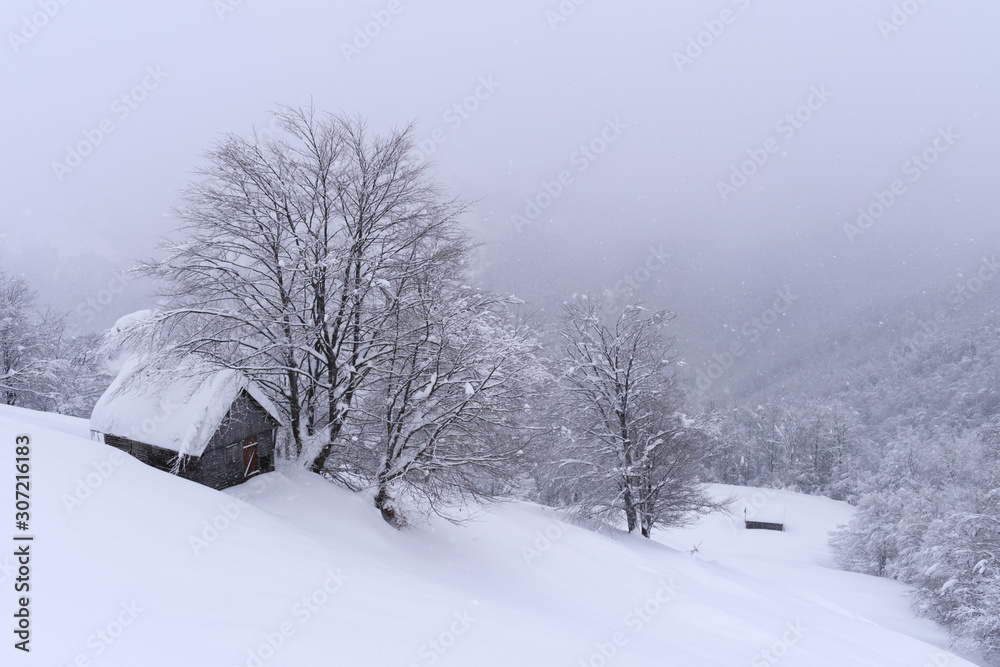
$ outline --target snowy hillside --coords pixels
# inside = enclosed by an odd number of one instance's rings
[[[87,422],[0,407],[0,439],[5,465],[12,466],[14,437],[27,432],[33,440],[32,654],[20,664],[148,667],[320,665],[601,666],[865,665],[914,667],[971,664],[942,650],[947,638],[930,623],[913,618],[902,585],[832,569],[825,533],[850,516],[847,505],[819,498],[730,487],[715,489],[721,495],[733,493],[752,508],[782,507],[788,532],[745,531],[736,519],[716,514],[688,529],[660,532],[654,540],[596,533],[566,524],[551,510],[525,503],[496,507],[463,527],[437,521],[398,532],[387,526],[367,499],[345,492],[301,470],[284,469],[222,493],[164,474],[81,437],[87,432]],[[11,611],[12,558],[0,559],[4,609]]]

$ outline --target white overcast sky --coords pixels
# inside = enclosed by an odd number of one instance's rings
[[[76,314],[133,261],[154,254],[156,241],[176,227],[173,210],[205,151],[220,134],[266,128],[275,105],[315,104],[321,110],[366,115],[375,130],[416,122],[416,138],[446,137],[434,154],[439,177],[455,194],[479,201],[468,221],[485,244],[478,279],[547,307],[575,293],[611,290],[628,276],[642,278],[636,297],[680,312],[677,329],[694,358],[730,341],[728,330],[765,309],[785,285],[800,298],[783,323],[801,329],[856,308],[947,284],[995,252],[1000,236],[997,220],[1000,5],[994,1],[792,0],[583,1],[565,21],[553,22],[559,0],[353,2],[171,0],[167,2],[5,0],[0,14],[3,91],[0,267],[27,275],[45,301]],[[898,178],[906,188],[881,219],[851,244],[842,228]],[[519,230],[510,220],[566,169],[574,178],[536,221]],[[143,286],[132,285],[83,324],[96,329],[150,300]],[[724,202],[717,189],[732,168],[768,146],[767,162]],[[54,165],[109,121],[114,127],[76,168],[58,178]],[[599,136],[610,121],[621,125],[605,152],[581,171],[577,149]],[[393,17],[361,52],[345,58],[343,49],[375,13]],[[951,141],[915,182],[905,165],[951,128]],[[777,121],[808,102],[816,89],[830,94],[792,134]],[[482,79],[493,82],[459,126],[447,110],[475,93]],[[648,277],[642,269],[652,250],[663,247],[671,259]],[[707,46],[679,71],[676,55],[699,39]]]

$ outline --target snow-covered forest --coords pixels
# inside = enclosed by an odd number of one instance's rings
[[[45,664],[365,665],[841,665],[1000,665],[1000,230],[997,199],[999,6],[984,0],[947,4],[910,0],[815,4],[741,0],[615,3],[556,0],[319,3],[192,0],[147,4],[12,0],[0,12],[9,49],[1,68],[12,101],[0,126],[5,155],[0,197],[0,452],[15,465],[13,560],[0,555],[0,610],[14,604],[14,652]]]
[[[405,501],[446,516],[480,499],[547,497],[588,517],[624,518],[628,530],[648,536],[657,524],[680,525],[698,512],[721,508],[698,488],[708,424],[685,414],[683,391],[673,369],[668,328],[673,315],[630,303],[619,313],[585,296],[566,306],[561,320],[545,324],[521,301],[468,286],[473,248],[459,221],[465,203],[447,197],[414,159],[410,130],[372,136],[363,121],[301,108],[284,110],[278,121],[285,134],[259,142],[231,136],[212,149],[202,176],[188,189],[179,238],[163,243],[162,258],[135,268],[161,286],[157,308],[121,318],[96,348],[93,337],[35,343],[49,328],[22,279],[4,277],[13,294],[5,313],[4,350],[11,350],[3,387],[8,404],[86,416],[92,406],[65,403],[59,370],[74,365],[73,376],[92,377],[84,403],[104,376],[96,369],[136,357],[171,381],[171,368],[238,371],[264,388],[281,412],[286,427],[280,453],[350,489],[374,489],[374,503],[389,524],[406,525]],[[89,365],[59,358],[59,351],[88,345]]]
[[[220,140],[186,193],[180,233],[162,245],[160,258],[134,268],[160,287],[156,308],[124,317],[103,335],[68,335],[64,315],[41,305],[24,278],[2,274],[0,388],[5,404],[86,418],[123,358],[140,358],[169,375],[172,367],[237,370],[263,387],[285,418],[279,456],[323,475],[337,486],[368,493],[384,519],[398,529],[430,512],[457,521],[485,501],[530,499],[649,537],[657,527],[683,526],[729,503],[705,493],[705,482],[786,489],[848,501],[859,509],[832,537],[831,546],[845,568],[914,585],[914,608],[952,630],[957,646],[994,660],[1000,651],[999,604],[1000,395],[997,388],[1000,324],[992,307],[996,289],[981,277],[935,301],[901,301],[885,312],[858,312],[855,322],[801,352],[767,382],[748,373],[727,396],[699,405],[676,360],[670,326],[676,314],[581,294],[551,320],[520,300],[469,286],[475,250],[460,222],[466,203],[449,197],[412,158],[411,131],[372,134],[363,120],[298,108],[281,112],[282,134],[262,140],[233,136]]]
[[[733,483],[790,488],[850,501],[859,508],[850,523],[833,536],[833,546],[843,566],[859,572],[897,579],[916,586],[914,603],[921,612],[951,628],[962,645],[975,647],[994,661],[1000,656],[1000,573],[997,568],[1000,551],[1000,415],[996,414],[1000,398],[1000,321],[996,310],[995,257],[987,256],[977,271],[942,289],[931,299],[910,299],[882,312],[860,312],[855,323],[814,346],[783,372],[781,381],[744,395],[741,400],[717,409],[720,438],[709,465],[714,479]]]

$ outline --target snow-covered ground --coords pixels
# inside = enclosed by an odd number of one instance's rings
[[[564,522],[556,512],[526,503],[498,506],[462,527],[437,520],[398,532],[385,525],[368,501],[298,469],[283,469],[223,494],[160,472],[86,439],[87,422],[0,407],[1,465],[14,469],[14,436],[25,433],[32,437],[32,652],[15,664],[147,667],[321,665],[374,666],[665,666],[956,666],[973,664],[947,653],[944,633],[909,612],[905,588],[892,582],[834,570],[826,546],[826,533],[850,515],[847,505],[821,498],[720,486],[714,492],[739,496],[751,509],[782,506],[787,532],[745,531],[735,517],[712,515],[690,528],[660,532],[653,542],[620,534],[599,534]],[[14,605],[12,548],[2,548],[0,559],[0,606],[9,620]],[[5,514],[13,519],[13,493],[9,493]]]

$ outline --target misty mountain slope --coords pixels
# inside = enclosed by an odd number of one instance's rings
[[[595,533],[560,521],[556,512],[527,503],[495,506],[461,527],[437,520],[398,532],[387,526],[365,497],[349,493],[299,469],[284,469],[221,493],[154,470],[106,447],[64,432],[80,432],[86,424],[26,415],[23,411],[0,409],[0,439],[9,461],[15,434],[31,434],[33,486],[47,491],[33,499],[35,577],[32,588],[35,631],[30,664],[172,665],[506,665],[605,664],[636,665],[697,665],[772,664],[778,655],[782,665],[876,665],[971,664],[941,651],[943,636],[930,624],[909,615],[902,585],[831,569],[824,534],[851,514],[846,504],[793,494],[721,486],[714,492],[739,496],[752,505],[783,504],[789,532],[744,531],[730,516],[710,516],[692,528],[662,532],[657,542]],[[8,558],[2,577],[12,576]]]
[[[977,426],[1000,410],[1000,310],[993,308],[1000,291],[990,283],[975,293],[960,290],[961,284],[935,296],[901,300],[893,308],[859,311],[840,329],[832,332],[825,338],[790,349],[784,361],[759,374],[748,364],[733,372],[732,388],[723,403],[760,404],[790,400],[841,401],[859,412],[866,424],[891,427]]]

